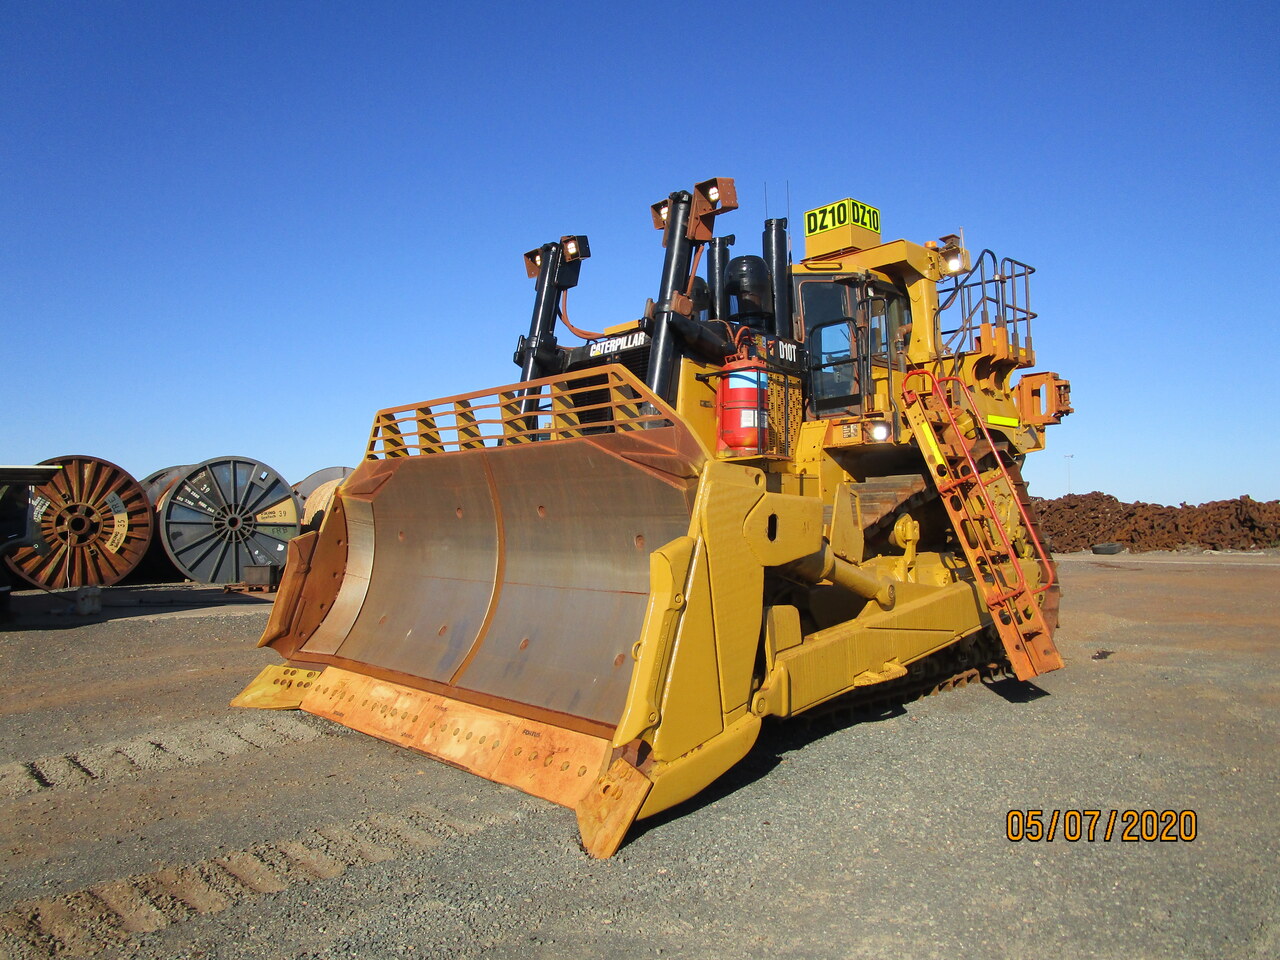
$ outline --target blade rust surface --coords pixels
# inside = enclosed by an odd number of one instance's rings
[[[551,726],[329,666],[302,698],[301,709],[395,744],[402,745],[489,779],[571,808],[577,807],[591,790],[612,750],[609,740]]]
[[[676,427],[625,434],[506,446],[365,462],[344,485],[333,521],[322,529],[316,557],[345,552],[341,573],[312,574],[303,589],[292,637],[277,646],[293,659],[336,664],[359,673],[363,664],[388,677],[474,703],[506,702],[606,725],[617,724],[625,699],[632,666],[631,647],[639,636],[648,595],[648,556],[653,549],[687,532],[697,476],[696,454],[682,447]],[[313,628],[297,625],[324,612]]]

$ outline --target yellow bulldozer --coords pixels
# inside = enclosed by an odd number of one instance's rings
[[[792,263],[786,219],[765,221],[760,255],[729,256],[735,237],[714,235],[717,218],[738,206],[733,180],[719,177],[673,193],[651,208],[665,251],[658,294],[639,318],[591,333],[570,325],[566,300],[591,252],[585,236],[564,236],[524,255],[536,296],[529,334],[518,339],[519,383],[378,411],[361,464],[339,489],[319,529],[291,540],[282,585],[263,638],[287,663],[266,668],[233,703],[307,711],[574,809],[587,853],[610,857],[633,824],[695,795],[749,753],[766,717],[788,718],[823,704],[916,695],[972,677],[1007,672],[1025,680],[1063,665],[1052,639],[1059,604],[1054,564],[1042,543],[1019,468],[1025,454],[1043,447],[1045,427],[1071,411],[1069,384],[1053,373],[1014,374],[1034,365],[1029,266],[985,251],[973,258],[954,234],[931,243],[881,242],[879,209],[848,198],[804,213],[805,257]],[[585,341],[573,347],[557,342],[558,321]]]

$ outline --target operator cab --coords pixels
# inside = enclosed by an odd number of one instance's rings
[[[888,282],[857,275],[839,277],[797,278],[795,298],[805,335],[809,360],[810,405],[815,416],[826,417],[883,412],[884,405],[876,401],[877,393],[888,395],[890,370],[902,369],[910,331],[910,311],[906,295]]]

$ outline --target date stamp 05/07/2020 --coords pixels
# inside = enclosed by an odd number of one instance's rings
[[[1190,842],[1196,840],[1198,828],[1197,815],[1194,810],[1078,809],[1027,809],[1010,809],[1006,815],[1006,839],[1012,842],[1105,842],[1116,840],[1123,842]]]

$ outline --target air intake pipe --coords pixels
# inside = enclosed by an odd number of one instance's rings
[[[725,321],[730,320],[729,300],[726,282],[726,271],[729,260],[728,251],[736,239],[734,235],[712,238],[708,248],[708,282],[710,290],[710,319]]]

